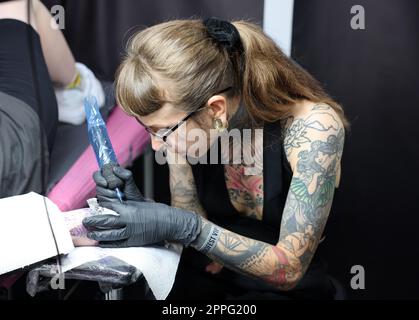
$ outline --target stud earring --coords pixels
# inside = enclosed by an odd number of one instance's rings
[[[227,123],[224,125],[221,119],[217,118],[216,117],[213,121],[213,128],[217,130],[219,133],[227,131],[228,123]]]

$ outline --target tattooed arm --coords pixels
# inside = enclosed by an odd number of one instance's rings
[[[314,107],[304,114],[297,116],[290,121],[285,132],[285,145],[289,162],[293,170],[293,176],[283,214],[279,241],[276,245],[272,245],[242,236],[221,228],[202,218],[202,230],[198,238],[192,245],[226,267],[241,273],[264,280],[267,283],[281,290],[288,290],[295,287],[304,274],[314,254],[321,237],[332,203],[336,180],[336,176],[343,149],[344,129],[335,112],[329,107],[325,106],[320,109]]]
[[[187,163],[175,163],[171,164],[169,161],[170,182],[171,200],[172,206],[195,212],[196,213],[203,217],[206,217],[206,214],[200,203],[197,193],[194,179],[191,166]]]
[[[303,275],[307,269],[321,238],[331,207],[335,189],[339,183],[340,165],[344,141],[344,128],[339,118],[329,105],[315,105],[310,112],[294,118],[286,129],[284,139],[284,146],[287,152],[287,156],[293,171],[293,176],[290,186],[283,214],[279,242],[288,253],[298,259],[298,270]]]

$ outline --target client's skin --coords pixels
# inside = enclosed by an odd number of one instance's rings
[[[75,60],[63,35],[59,29],[47,8],[38,0],[32,0],[30,24],[37,32],[40,38],[43,53],[51,79],[56,84],[62,86],[66,86],[74,80],[76,73]],[[0,3],[0,19],[13,19],[22,21],[28,24],[27,9],[28,0],[14,0]],[[52,25],[56,25],[53,29]]]

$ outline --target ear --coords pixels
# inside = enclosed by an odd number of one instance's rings
[[[214,95],[209,99],[207,103],[208,105],[210,114],[213,119],[217,118],[221,119],[224,124],[227,120],[227,101],[225,97],[221,95]]]

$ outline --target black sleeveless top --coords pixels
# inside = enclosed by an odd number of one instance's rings
[[[241,215],[231,203],[226,184],[223,164],[219,160],[217,164],[209,164],[209,151],[207,155],[207,164],[199,163],[191,166],[197,189],[198,197],[208,216],[209,220],[226,229],[244,236],[274,245],[278,242],[283,211],[292,177],[292,171],[286,156],[281,137],[281,125],[279,121],[274,123],[265,123],[263,130],[263,166],[264,200],[262,221]],[[314,298],[331,297],[333,289],[327,279],[324,267],[317,251],[306,273],[295,289],[283,293],[304,298]],[[259,280],[251,280],[247,277],[223,268],[224,278],[250,290],[273,291]],[[220,151],[220,138],[211,148],[217,143]]]
[[[230,226],[238,230],[230,230],[249,237],[263,237],[259,239],[271,244],[276,244],[278,240],[282,214],[291,180],[292,176],[292,172],[285,154],[281,140],[281,128],[279,123],[270,123],[265,125],[263,132],[263,166],[264,200],[262,221],[240,215],[231,203],[227,189],[224,171],[224,166],[219,160],[217,164],[197,164],[191,166],[196,185],[198,196],[204,209],[207,213],[210,220],[223,227]],[[220,139],[217,140],[219,151],[221,147]]]

